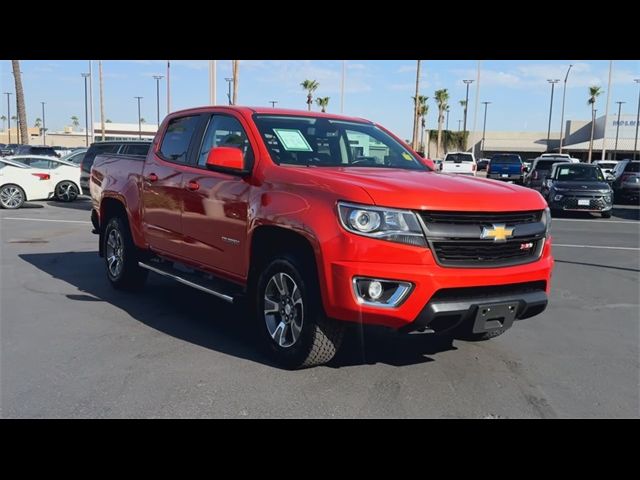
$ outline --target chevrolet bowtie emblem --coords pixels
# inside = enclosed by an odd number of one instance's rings
[[[513,235],[514,228],[507,228],[505,224],[493,224],[493,228],[483,227],[481,235],[481,239],[492,239],[496,242],[504,242]]]

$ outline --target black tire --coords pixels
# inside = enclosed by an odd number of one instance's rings
[[[72,181],[62,181],[55,186],[54,193],[54,197],[57,201],[66,202],[71,202],[77,199],[80,193],[78,186]]]
[[[282,255],[267,261],[266,266],[258,276],[252,296],[253,316],[255,320],[259,339],[268,354],[277,364],[289,369],[307,368],[327,363],[334,357],[342,342],[345,327],[342,323],[327,318],[324,313],[317,282],[314,277],[315,269],[305,265],[294,256]],[[276,297],[270,295],[277,283],[271,281],[275,278],[279,278],[286,283],[285,290],[287,294],[281,295],[278,288]],[[266,294],[270,298],[279,298],[278,302],[271,302],[275,309],[271,315],[266,314],[267,301]],[[292,300],[289,320],[285,320],[285,310],[288,299]],[[296,299],[294,283],[300,293],[301,305],[295,305]],[[294,337],[294,324],[299,333]],[[281,345],[276,338],[284,343],[292,343],[289,345]],[[272,335],[270,328],[276,332]]]
[[[109,281],[113,287],[120,290],[135,291],[140,290],[144,285],[149,271],[138,266],[138,252],[132,239],[129,227],[128,222],[120,216],[115,216],[110,218],[105,228],[103,239],[103,248],[106,268]],[[109,268],[113,266],[112,253],[114,253],[120,263],[120,268]],[[114,252],[114,246],[119,253]],[[117,240],[118,236],[120,239],[119,243]]]
[[[0,207],[4,209],[17,209],[21,208],[26,200],[26,196],[24,190],[20,186],[13,184],[5,184],[0,189]]]
[[[601,215],[602,218],[611,218],[611,213],[610,211],[608,212],[602,212]]]

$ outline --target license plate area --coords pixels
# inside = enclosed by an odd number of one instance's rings
[[[589,206],[590,204],[590,199],[578,199],[578,205],[583,206]]]
[[[473,327],[473,333],[483,333],[502,328],[510,328],[517,314],[519,305],[517,301],[512,302],[483,304],[478,305]]]
[[[509,176],[509,174],[502,174],[502,176],[501,174],[502,178],[508,178]]]

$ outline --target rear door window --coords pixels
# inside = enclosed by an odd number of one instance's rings
[[[635,173],[640,172],[640,162],[629,162],[626,166],[624,170],[624,172],[631,172]]]
[[[185,164],[188,162],[187,155],[190,144],[194,133],[198,125],[199,120],[199,116],[188,116],[186,117],[178,117],[171,120],[168,125],[163,138],[159,152],[161,157],[165,160],[176,163]]]
[[[121,153],[128,155],[133,155],[146,156],[149,150],[151,144],[147,145],[134,144],[130,145],[125,145],[123,150]]]

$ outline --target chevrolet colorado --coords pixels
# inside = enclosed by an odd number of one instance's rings
[[[337,352],[347,323],[378,325],[408,333],[435,333],[473,340],[485,340],[505,332],[516,320],[536,316],[546,308],[553,264],[548,205],[538,192],[514,185],[477,178],[437,173],[432,162],[421,157],[387,129],[368,120],[304,111],[214,105],[170,113],[162,123],[145,159],[105,154],[97,156],[90,175],[93,232],[99,234],[99,254],[104,257],[108,281],[117,289],[141,289],[150,270],[233,303],[241,300],[248,307],[263,345],[276,362],[290,369],[327,363]]]

